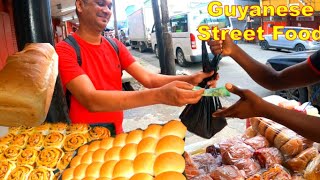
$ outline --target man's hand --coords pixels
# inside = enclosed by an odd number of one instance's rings
[[[231,56],[235,51],[235,47],[237,47],[234,43],[229,34],[226,34],[226,39],[224,41],[220,40],[221,41],[208,40],[207,42],[210,47],[211,52],[216,55],[221,53],[224,56]]]
[[[204,89],[198,90],[199,91],[194,91],[192,90],[194,86],[188,83],[179,81],[175,81],[170,83],[159,88],[160,92],[159,96],[160,100],[163,104],[177,106],[183,106],[187,104],[194,104],[198,102],[201,98],[203,93],[204,93]]]
[[[214,117],[235,117],[243,119],[253,117],[260,117],[262,112],[263,108],[266,108],[265,104],[267,104],[264,100],[249,90],[244,90],[237,87],[231,84],[226,84],[226,88],[231,92],[239,96],[240,96],[240,100],[238,101],[233,105],[228,108],[223,109],[218,111],[214,113],[213,114]]]
[[[204,79],[209,77],[213,76],[214,72],[213,70],[212,72],[208,73],[200,72],[193,74],[189,77],[191,77],[190,83],[195,86],[202,82]],[[209,87],[213,88],[216,87],[217,82],[219,79],[219,73],[216,78],[217,79],[211,80],[207,83]]]

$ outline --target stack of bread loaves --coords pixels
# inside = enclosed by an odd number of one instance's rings
[[[33,43],[26,46],[23,51],[14,54],[8,57],[5,67],[0,72],[0,125],[7,126],[18,126],[22,125],[27,126],[34,126],[39,125],[45,120],[51,101],[58,72],[58,57],[53,47],[47,43]]]
[[[185,167],[185,161],[182,155],[184,152],[184,139],[187,131],[185,126],[180,121],[174,120],[164,125],[149,125],[146,130],[135,130],[128,133],[119,134],[114,138],[110,137],[90,143],[79,148],[77,154],[72,160],[68,168],[63,172],[62,177],[63,180],[91,179],[110,180],[168,180],[172,179],[177,180],[185,180],[186,178],[183,174]]]

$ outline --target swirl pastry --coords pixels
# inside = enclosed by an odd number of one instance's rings
[[[99,126],[95,126],[97,127],[93,127],[89,132],[89,139],[90,141],[94,140],[103,139],[109,137],[110,137],[111,134],[108,128]]]
[[[50,125],[49,123],[45,123],[39,126],[35,127],[36,132],[39,132],[43,134],[43,135],[47,135],[49,133]]]
[[[3,153],[2,158],[5,159],[12,161],[14,161],[18,158],[22,151],[22,150],[19,146],[11,145],[13,146],[9,146]]]
[[[48,147],[50,148],[46,148],[41,151],[36,161],[37,166],[43,166],[49,168],[53,170],[56,169],[57,164],[59,160],[60,160],[64,153],[61,149],[56,148],[52,147]]]
[[[7,145],[9,145],[12,141],[15,135],[10,133],[0,138],[0,144]]]
[[[15,164],[14,163],[10,161],[4,160],[5,161],[1,161],[0,164],[0,178],[1,180],[6,179],[7,179],[7,178],[11,171],[15,168]]]
[[[61,171],[65,170],[67,166],[68,166],[72,159],[74,155],[74,152],[66,152],[68,153],[64,153],[66,154],[62,157],[57,166],[57,168]]]
[[[23,150],[17,159],[17,164],[20,165],[29,165],[33,166],[35,163],[37,158],[38,152],[36,149],[32,148],[27,148]]]
[[[31,147],[37,149],[37,150],[41,150],[41,149],[43,146],[44,139],[44,135],[43,135],[39,132],[37,132],[29,136],[27,143],[27,147]]]
[[[14,145],[18,146],[23,149],[24,148],[26,147],[27,143],[27,142],[29,135],[25,133],[21,134],[19,134],[14,137],[12,141],[12,145]]]
[[[20,133],[21,126],[12,126],[14,127],[9,127],[8,131],[10,131],[7,133],[11,134],[9,133],[16,135]]]
[[[90,130],[90,126],[88,124],[84,124],[81,123],[77,124],[72,124],[68,127],[67,132],[70,133],[86,133]]]
[[[24,165],[22,166],[18,166],[13,170],[12,170],[7,179],[10,180],[18,180],[16,179],[23,180],[27,180],[28,177],[30,173],[33,169],[34,168],[28,165]]]
[[[63,144],[65,137],[65,135],[59,132],[52,132],[48,134],[45,138],[43,144],[44,147],[52,147],[61,148]]]
[[[35,130],[35,128],[33,127],[29,127],[21,126],[20,129],[20,134],[24,133],[27,134],[32,134]]]
[[[86,143],[87,143],[87,141],[86,137],[82,134],[76,133],[78,134],[71,134],[66,137],[65,141],[63,146],[64,150],[68,152],[76,150],[78,148]]]
[[[0,143],[0,156],[2,156],[3,152],[9,147],[6,145],[1,145]]]
[[[49,180],[53,179],[54,175],[55,174],[51,171],[45,168],[41,167],[40,168],[34,169],[30,174],[28,178],[28,180]]]
[[[63,133],[64,135],[67,129],[68,125],[69,124],[63,123],[54,123],[56,124],[51,124],[50,130],[53,131],[57,131]]]

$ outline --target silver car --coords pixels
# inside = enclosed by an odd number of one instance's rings
[[[320,42],[316,41],[311,38],[308,40],[304,41],[298,38],[292,41],[287,40],[285,36],[285,35],[280,35],[278,36],[278,40],[273,40],[272,34],[268,34],[270,35],[264,35],[265,40],[260,42],[260,45],[262,49],[266,50],[270,48],[276,48],[277,50],[286,49],[297,51],[313,50],[317,50],[320,49]],[[305,29],[310,31],[310,33],[314,30],[311,28],[299,27],[285,26],[283,30],[283,34],[285,34],[289,30],[295,30],[298,35],[300,31]]]

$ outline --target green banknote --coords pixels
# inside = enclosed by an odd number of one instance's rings
[[[217,88],[211,88],[205,89],[205,90],[202,96],[206,96],[221,97],[228,97],[230,96],[230,92],[224,87],[219,87]],[[197,90],[201,89],[201,87],[197,86],[196,85],[193,89],[193,90]]]

